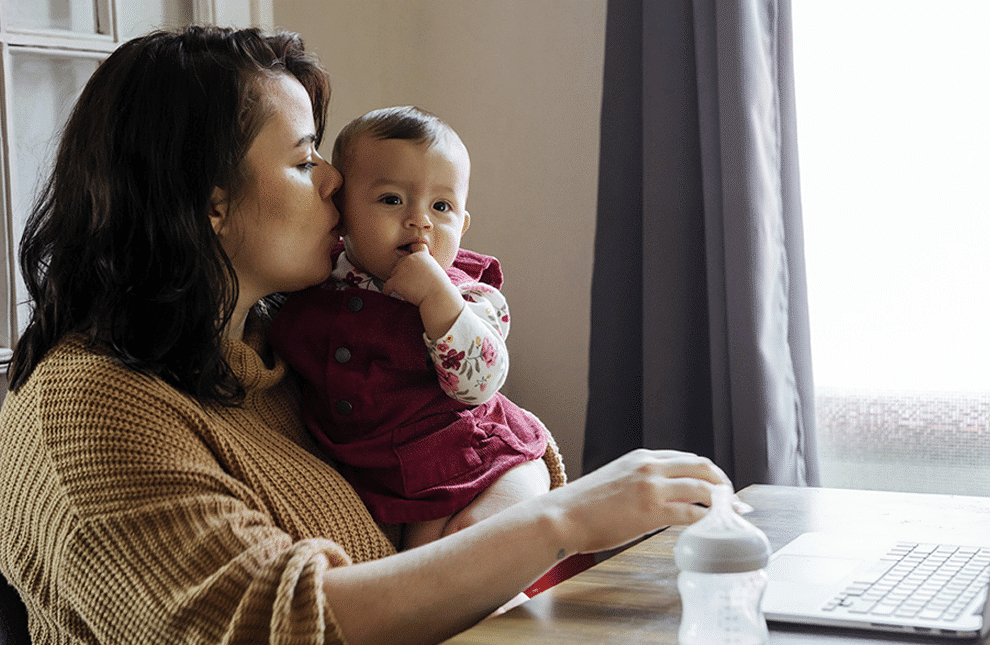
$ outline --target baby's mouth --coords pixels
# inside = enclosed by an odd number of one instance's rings
[[[408,243],[398,246],[397,250],[405,254],[412,254],[413,252],[412,246],[422,244],[426,245],[424,241],[419,240],[415,240]]]

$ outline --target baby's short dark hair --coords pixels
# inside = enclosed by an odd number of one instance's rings
[[[366,133],[378,139],[391,139],[406,140],[432,146],[451,137],[459,141],[458,135],[450,126],[437,116],[416,106],[398,106],[374,110],[355,119],[343,128],[336,138],[332,153],[332,165],[344,173],[355,142]]]

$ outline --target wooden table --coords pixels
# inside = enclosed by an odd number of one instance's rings
[[[504,615],[484,621],[446,642],[451,645],[551,644],[677,644],[680,607],[672,549],[682,529],[671,528],[657,534],[541,594]],[[881,531],[900,526],[913,534],[948,529],[958,536],[959,543],[990,544],[990,498],[754,485],[741,491],[739,496],[757,510],[745,517],[766,533],[775,551],[804,531],[821,530]],[[829,628],[793,626],[771,623],[771,645],[816,644],[845,645],[956,642],[972,645],[974,640],[950,641]],[[979,643],[990,644],[990,635]]]

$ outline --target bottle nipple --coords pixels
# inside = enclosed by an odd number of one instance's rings
[[[769,541],[763,532],[734,511],[731,504],[732,490],[728,485],[718,485],[713,490],[711,507],[705,517],[684,529],[673,550],[676,564],[681,571],[691,571],[703,573],[737,573],[761,569],[767,565],[771,551]]]

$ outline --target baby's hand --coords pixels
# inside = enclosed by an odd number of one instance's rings
[[[385,294],[397,293],[406,301],[418,307],[427,337],[434,340],[443,336],[452,326],[464,307],[464,300],[444,270],[429,252],[426,244],[418,243],[410,247],[411,253],[400,259],[394,268],[392,274],[382,287]]]
[[[382,288],[386,294],[396,293],[409,303],[419,306],[433,292],[443,289],[446,285],[450,284],[450,280],[443,269],[431,255],[427,246],[422,243],[416,243],[410,246],[410,253],[399,259],[394,268],[391,275]]]

